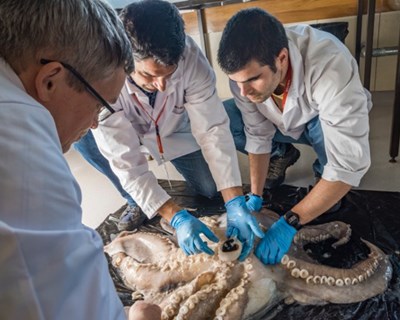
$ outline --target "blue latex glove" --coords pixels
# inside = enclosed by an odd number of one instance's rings
[[[225,205],[227,212],[227,229],[226,236],[229,238],[233,237],[237,237],[242,243],[242,251],[239,260],[242,261],[248,256],[253,247],[254,241],[254,234],[261,238],[265,235],[264,234],[258,225],[256,218],[252,216],[246,204],[245,197],[243,196],[237,196],[226,203]]]
[[[282,216],[278,221],[273,224],[270,229],[266,232],[264,237],[259,243],[255,251],[255,255],[265,264],[275,264],[281,261],[283,255],[287,253],[291,245],[293,239],[297,231],[294,227],[290,226]]]
[[[247,195],[248,199],[246,202],[247,208],[251,211],[255,211],[259,212],[261,210],[262,206],[263,198],[259,196],[252,193],[248,193]]]
[[[214,242],[218,242],[219,240],[206,225],[199,220],[188,213],[187,210],[179,210],[173,217],[170,224],[176,231],[179,247],[184,251],[186,255],[190,255],[199,253],[204,252],[210,255],[214,255],[214,251],[208,247],[206,242],[204,242],[200,237],[201,232],[209,239]]]

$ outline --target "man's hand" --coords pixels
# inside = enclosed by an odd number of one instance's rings
[[[259,243],[255,251],[255,255],[265,264],[275,264],[281,261],[284,254],[287,253],[291,245],[293,239],[297,231],[294,227],[290,226],[282,216],[278,221],[273,224],[270,229],[266,232],[264,237]]]
[[[172,227],[176,230],[178,241],[180,248],[184,251],[186,255],[190,255],[199,253],[204,252],[210,255],[214,255],[214,251],[208,247],[206,242],[204,242],[200,237],[201,232],[209,239],[214,242],[218,242],[219,240],[206,225],[196,218],[191,215],[185,210],[179,210],[173,217],[170,223]]]
[[[248,256],[253,247],[254,241],[254,234],[259,237],[262,238],[264,235],[262,231],[258,225],[257,220],[251,214],[246,204],[245,197],[243,196],[237,196],[226,203],[225,205],[227,212],[227,230],[226,235],[228,238],[232,237],[236,237],[242,242],[243,246],[241,254],[238,259],[242,261]]]
[[[261,211],[263,198],[260,196],[252,193],[248,193],[247,195],[248,199],[246,202],[247,207],[250,211],[254,211],[258,212]]]

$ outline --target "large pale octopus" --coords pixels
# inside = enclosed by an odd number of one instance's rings
[[[225,215],[201,218],[220,239],[219,245],[208,244],[217,253],[213,256],[202,254],[187,256],[179,249],[173,236],[168,236],[157,233],[141,232],[131,233],[123,232],[104,249],[112,258],[113,265],[118,269],[125,284],[146,300],[160,305],[162,309],[162,319],[214,319],[218,320],[239,319],[254,319],[281,300],[294,301],[306,304],[349,303],[362,301],[385,291],[393,270],[387,256],[373,244],[363,241],[370,250],[367,259],[355,263],[351,268],[343,269],[322,265],[310,257],[303,247],[308,243],[315,243],[330,238],[336,239],[332,246],[336,248],[344,244],[349,240],[351,233],[350,225],[338,221],[314,226],[305,227],[299,231],[295,237],[289,252],[283,257],[280,264],[273,266],[264,266],[252,253],[243,263],[237,260],[241,247],[239,242],[225,237]],[[272,213],[265,209],[256,216],[262,227],[267,229],[276,218],[270,218]]]

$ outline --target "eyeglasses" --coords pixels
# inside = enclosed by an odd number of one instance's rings
[[[57,62],[61,64],[61,65],[72,73],[85,87],[86,90],[96,99],[101,103],[101,107],[99,108],[98,113],[99,114],[106,108],[111,114],[116,112],[103,97],[85,80],[82,75],[78,72],[70,65],[61,61],[44,59],[40,59],[40,63],[44,65],[53,62]]]

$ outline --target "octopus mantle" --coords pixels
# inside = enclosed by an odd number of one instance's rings
[[[123,232],[104,249],[112,258],[113,264],[119,272],[125,284],[134,291],[133,299],[140,297],[147,301],[159,304],[163,310],[162,319],[214,319],[218,320],[254,318],[261,310],[265,311],[283,299],[288,302],[296,301],[305,304],[350,303],[362,301],[379,294],[386,290],[392,271],[388,258],[380,249],[367,241],[363,241],[368,247],[370,252],[367,259],[358,262],[348,269],[341,269],[322,265],[311,259],[304,249],[305,244],[319,242],[328,238],[337,239],[332,247],[337,248],[349,240],[351,233],[350,226],[342,222],[333,222],[316,226],[305,227],[298,232],[289,251],[282,259],[280,264],[273,266],[264,266],[252,253],[243,263],[237,260],[241,250],[240,243],[231,239],[227,240],[225,236],[224,215],[201,218],[215,233],[221,241],[213,247],[216,254],[212,256],[202,254],[187,256],[178,247],[174,237],[153,233],[141,232],[131,233]],[[271,213],[264,209],[257,217],[261,226],[267,229],[274,220],[270,219]]]

